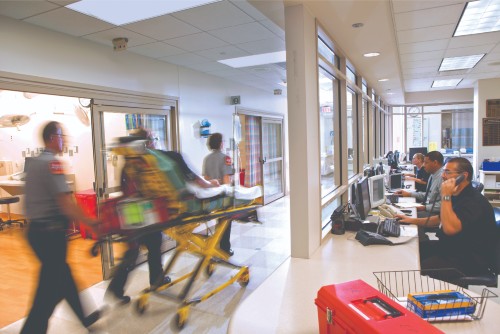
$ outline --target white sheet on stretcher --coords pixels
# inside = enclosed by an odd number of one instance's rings
[[[233,196],[237,199],[246,200],[250,200],[255,199],[262,196],[262,188],[259,186],[250,187],[250,188],[239,186],[234,187],[227,185],[222,185],[218,187],[208,188],[202,188],[197,185],[193,183],[187,183],[186,188],[198,198],[201,199],[205,199],[224,194],[228,196]]]

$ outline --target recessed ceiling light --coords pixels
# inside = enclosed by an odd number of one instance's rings
[[[195,0],[173,1],[110,1],[80,0],[65,7],[99,19],[115,25],[122,25],[143,20],[150,18],[159,16],[212,3],[222,1],[220,0]]]
[[[386,93],[386,95],[394,95],[394,93],[393,92],[390,92]]]
[[[463,79],[461,77],[460,79],[456,79],[438,80],[434,80],[432,86],[431,86],[432,88],[447,87],[454,87],[458,85]]]
[[[224,64],[236,68],[253,66],[266,64],[270,64],[284,62],[286,61],[286,51],[278,51],[280,52],[275,52],[255,55],[235,58],[221,60],[217,61]]]
[[[499,31],[500,29],[500,4],[498,0],[482,0],[478,1],[474,1],[468,2],[453,36],[461,36],[488,32]]]
[[[453,70],[468,69],[472,68],[483,58],[485,54],[478,54],[480,55],[475,55],[458,57],[454,57],[444,58],[438,71],[448,71]]]
[[[377,80],[380,82],[384,82],[390,80],[386,78],[381,79]]]
[[[364,57],[375,57],[380,55],[380,53],[376,52],[371,52],[373,53],[368,53],[364,54]]]

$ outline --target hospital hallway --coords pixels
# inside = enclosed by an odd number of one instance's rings
[[[258,218],[261,223],[251,222],[233,222],[231,236],[232,248],[236,254],[229,259],[233,263],[250,266],[250,282],[244,289],[237,283],[232,284],[211,298],[191,307],[188,320],[181,333],[226,333],[231,316],[239,304],[248,296],[290,256],[290,234],[289,197],[284,197],[258,209]],[[159,295],[151,295],[145,312],[141,315],[136,310],[136,302],[141,291],[148,287],[148,268],[146,263],[138,266],[129,276],[125,293],[132,297],[132,302],[124,306],[108,307],[103,317],[91,327],[93,333],[174,333],[179,332],[175,325],[175,317],[179,302]],[[62,302],[57,307],[50,320],[48,334],[70,333],[79,334],[88,332],[80,324],[66,302]],[[229,279],[237,271],[217,265],[211,277],[201,274],[191,290],[190,297],[198,296],[215,288]],[[102,281],[84,290],[79,294],[89,313],[96,307],[102,308],[105,304],[104,294],[109,281]],[[175,279],[187,273],[192,269],[196,259],[193,255],[183,254],[177,262],[172,271],[171,278]],[[10,334],[19,333],[25,319],[22,319],[0,329],[0,333]],[[35,277],[30,277],[32,287],[20,287],[30,290],[30,297],[36,281]],[[165,264],[173,252],[167,252],[162,256]],[[175,286],[166,291],[177,292]],[[10,293],[10,299],[14,299],[15,294]],[[28,304],[26,310],[30,309]]]

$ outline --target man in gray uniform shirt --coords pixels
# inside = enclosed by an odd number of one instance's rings
[[[425,193],[416,191],[412,192],[408,192],[403,190],[397,191],[395,194],[406,197],[412,197],[416,198],[417,202],[422,202],[421,206],[417,207],[417,213],[418,217],[426,217],[430,215],[438,215],[441,207],[441,185],[443,181],[442,175],[442,171],[444,159],[443,155],[437,151],[431,151],[426,154],[424,158],[424,163],[423,167],[430,175]]]
[[[233,174],[231,158],[223,153],[222,152],[222,134],[218,133],[213,133],[208,140],[208,145],[212,152],[204,158],[202,173],[203,177],[207,180],[217,180],[219,184],[231,184],[231,175]],[[220,247],[223,250],[231,256],[234,254],[230,242],[231,224],[227,224],[229,225],[221,238]]]
[[[88,327],[98,320],[101,312],[97,311],[85,317],[76,286],[66,259],[67,248],[66,231],[70,220],[78,220],[91,227],[96,225],[97,221],[84,215],[83,211],[76,205],[66,182],[63,165],[60,161],[56,159],[56,154],[61,153],[64,146],[64,134],[60,123],[52,121],[44,127],[42,135],[46,147],[39,157],[35,157],[27,169],[25,191],[25,213],[30,224],[27,236],[29,242],[41,264],[38,285],[31,309],[20,334],[47,333],[48,321],[56,306],[61,300],[66,299],[84,327]]]

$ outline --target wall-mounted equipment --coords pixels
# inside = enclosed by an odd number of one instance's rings
[[[232,96],[231,95],[230,100],[231,105],[237,105],[241,104],[241,97],[239,96]]]
[[[204,119],[200,121],[200,136],[205,138],[206,137],[210,136],[210,129],[211,123],[206,119]]]
[[[114,46],[114,51],[122,51],[127,49],[128,38],[127,38],[121,37],[123,38],[115,38],[112,40],[113,48]]]

